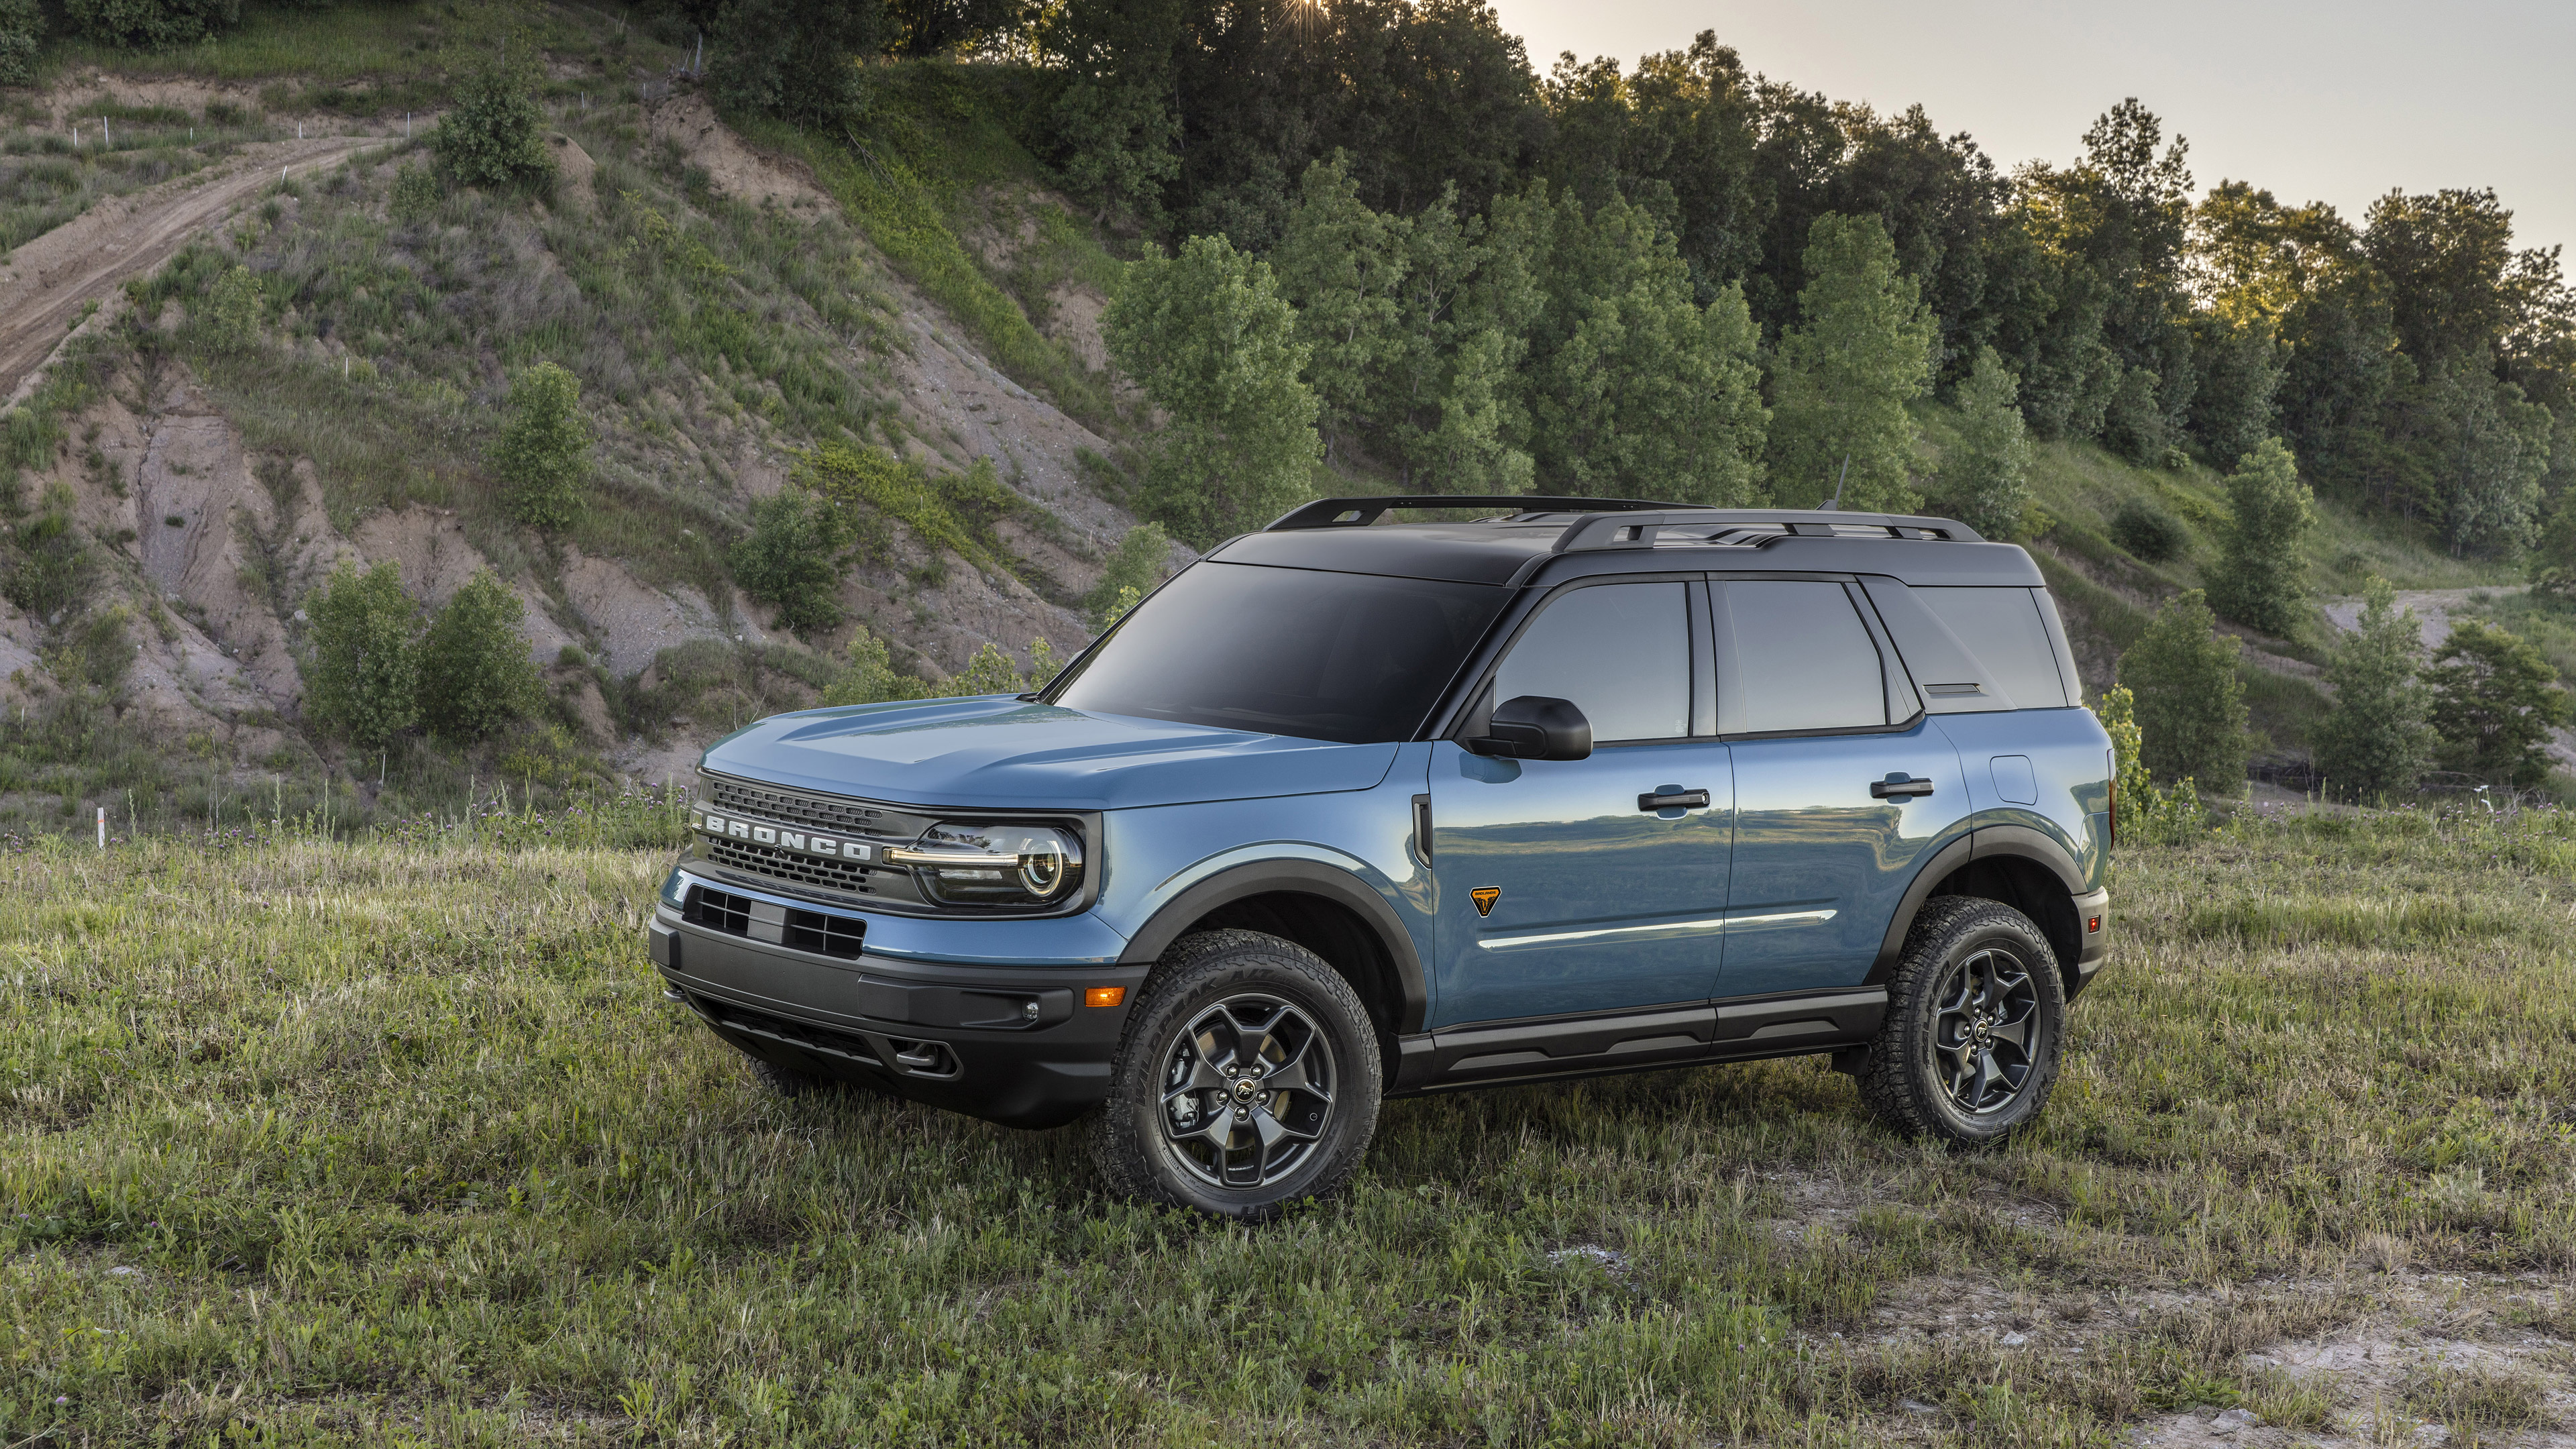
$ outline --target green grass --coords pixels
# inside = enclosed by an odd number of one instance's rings
[[[2333,1329],[2367,1308],[2369,1264],[2395,1255],[2498,1303],[2576,1262],[2575,1144],[2558,1112],[2576,1088],[2576,966],[2538,916],[2566,914],[2576,818],[2535,813],[2499,822],[2397,815],[2237,826],[2194,846],[2123,853],[2115,959],[2074,1013],[2068,1073],[2039,1129],[2002,1152],[1952,1155],[1890,1137],[1861,1114],[1848,1082],[1809,1059],[1394,1102],[1350,1192],[1265,1229],[1220,1225],[1103,1199],[1073,1133],[1019,1133],[861,1095],[789,1102],[759,1095],[738,1059],[662,998],[638,939],[664,854],[429,829],[404,840],[35,847],[0,861],[0,1403],[9,1442],[518,1443],[1034,1443],[1850,1444],[1936,1430],[1962,1444],[2105,1443],[2121,1424],[2183,1404],[2240,1402],[2311,1427],[2346,1411],[2333,1383],[2247,1370],[2242,1353]],[[2529,1420],[2521,1389],[2425,1379],[2406,1401],[2473,1434]],[[2026,1349],[1938,1316],[1982,1293],[2040,1320]],[[2516,1333],[2565,1322],[2545,1285]]]

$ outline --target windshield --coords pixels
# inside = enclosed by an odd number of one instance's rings
[[[1398,741],[1411,738],[1450,677],[1507,601],[1510,590],[1494,586],[1203,561],[1184,571],[1116,625],[1100,647],[1048,690],[1049,702],[1075,709],[1347,743]]]

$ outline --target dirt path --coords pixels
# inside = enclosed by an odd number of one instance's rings
[[[382,137],[331,137],[248,145],[233,158],[190,176],[99,204],[83,215],[15,249],[0,276],[0,396],[16,402],[22,386],[65,339],[85,302],[105,297],[118,283],[160,265],[200,232],[219,223],[237,206],[285,173],[307,172],[334,164],[363,148],[388,144]]]
[[[2398,610],[2412,609],[2418,617],[2423,642],[2428,652],[2439,648],[2452,630],[2451,611],[2467,603],[2473,595],[2501,596],[2523,592],[2526,585],[2500,585],[2474,588],[2398,591],[2394,597]],[[2357,630],[2365,602],[2359,597],[2329,599],[2324,605],[2325,612],[2337,630],[2348,633]]]

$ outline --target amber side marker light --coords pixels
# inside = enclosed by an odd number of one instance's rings
[[[1084,1004],[1089,1007],[1115,1007],[1122,1004],[1126,990],[1124,986],[1088,987],[1084,994]]]

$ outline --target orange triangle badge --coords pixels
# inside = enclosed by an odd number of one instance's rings
[[[1492,908],[1501,894],[1499,888],[1482,887],[1471,889],[1470,894],[1480,917],[1489,916]]]

